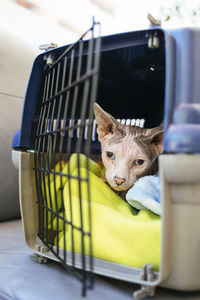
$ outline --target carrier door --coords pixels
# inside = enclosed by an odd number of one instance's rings
[[[93,130],[93,104],[96,100],[98,80],[101,42],[100,33],[100,25],[94,22],[92,27],[74,44],[69,47],[56,58],[53,52],[46,53],[46,63],[38,108],[38,119],[34,150],[35,174],[37,193],[38,221],[38,237],[52,254],[66,266],[70,265],[73,271],[77,267],[81,269],[79,277],[83,283],[83,296],[87,287],[92,285],[93,260],[92,262],[91,220],[88,161],[90,155]],[[77,194],[76,203],[72,202],[72,190]],[[81,153],[86,158],[83,164]],[[79,214],[78,222],[76,214]]]

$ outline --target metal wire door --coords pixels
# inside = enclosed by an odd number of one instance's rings
[[[80,173],[80,156],[77,154],[77,164],[78,174],[74,177],[70,172],[68,162],[72,153],[84,153],[88,158],[91,154],[91,147],[94,122],[93,121],[93,104],[96,100],[99,68],[101,40],[100,35],[100,24],[93,21],[93,25],[77,42],[70,46],[50,65],[46,66],[39,108],[39,116],[35,141],[35,173],[37,193],[38,217],[38,236],[47,247],[61,262],[66,267],[77,273],[83,284],[83,295],[85,295],[87,287],[92,287],[93,280],[92,239],[92,234],[89,179],[88,172],[83,179]],[[65,196],[63,190],[66,183],[70,191],[70,183],[72,179],[78,180],[80,222],[78,227],[73,221],[73,207],[70,193],[66,213]],[[87,216],[89,225],[87,231],[83,226],[83,204],[81,194],[81,182],[84,180],[87,186],[88,195],[87,196],[88,206]],[[78,255],[75,251],[74,235],[77,230],[80,234],[81,251]],[[85,248],[86,238],[89,251],[86,256]],[[62,232],[62,245],[59,239],[60,232]],[[70,230],[70,236],[65,234]],[[70,251],[67,246],[70,245]],[[90,39],[85,40],[86,37]]]

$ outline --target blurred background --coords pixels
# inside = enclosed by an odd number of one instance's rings
[[[161,20],[163,28],[170,28],[192,26],[200,27],[200,0],[138,0],[52,0],[0,0],[0,102],[0,162],[3,172],[0,172],[0,221],[16,218],[20,216],[18,196],[18,171],[14,169],[11,160],[11,151],[12,139],[15,133],[20,127],[20,123],[23,107],[24,96],[33,61],[36,55],[40,53],[39,45],[51,42],[58,44],[59,46],[71,43],[77,40],[92,24],[92,16],[102,24],[102,35],[107,35],[122,32],[144,29],[148,27],[147,13],[151,13],[155,18]]]
[[[18,33],[26,38],[37,51],[38,45],[42,43],[53,42],[59,45],[70,43],[78,38],[91,24],[93,15],[102,25],[102,36],[119,32],[136,30],[148,27],[149,23],[146,16],[149,11],[156,19],[161,19],[163,28],[186,26],[200,26],[200,1],[196,0],[152,0],[154,1],[142,0],[138,1],[132,0],[39,0],[0,0],[1,4],[0,17],[0,23]]]

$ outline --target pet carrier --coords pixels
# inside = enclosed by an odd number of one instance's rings
[[[182,290],[196,290],[200,288],[200,264],[198,258],[200,237],[198,226],[200,211],[199,199],[200,187],[200,147],[199,138],[200,128],[199,89],[200,75],[199,71],[200,31],[196,29],[185,29],[166,31],[156,26],[145,30],[100,37],[98,24],[94,22],[92,28],[86,33],[90,35],[86,41],[85,35],[73,45],[52,49],[38,56],[34,62],[25,98],[21,127],[13,139],[13,158],[18,155],[21,212],[23,221],[26,243],[37,255],[38,260],[43,261],[47,258],[59,261],[79,274],[83,284],[83,295],[88,286],[92,286],[92,274],[95,273],[139,284],[143,287],[134,296],[153,295],[155,286],[159,285],[170,288]],[[149,223],[148,228],[153,228],[161,250],[153,249],[147,234],[142,235],[144,249],[136,249],[135,244],[139,242],[136,235],[131,237],[128,228],[131,222],[117,224],[115,229],[111,226],[111,222],[121,222],[118,206],[108,201],[108,207],[114,209],[116,214],[111,217],[103,207],[104,197],[108,190],[107,186],[98,185],[95,174],[103,178],[103,170],[100,163],[100,145],[97,138],[95,121],[93,115],[93,102],[98,103],[106,110],[123,122],[149,128],[157,126],[164,121],[164,154],[159,158],[162,192],[162,212],[160,233],[160,219],[156,216],[153,225]],[[134,266],[131,262],[138,250],[142,262]],[[128,246],[133,245],[129,252],[129,262],[125,261],[127,256],[125,251],[126,241]],[[128,208],[124,206],[125,215],[128,221]],[[148,254],[156,256],[149,260]],[[140,227],[136,227],[140,236]],[[120,227],[124,231],[120,235]],[[108,235],[109,229],[113,233]]]

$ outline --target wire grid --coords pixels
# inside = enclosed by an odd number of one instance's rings
[[[91,146],[93,130],[93,104],[96,100],[100,55],[101,42],[100,33],[100,24],[93,21],[93,25],[77,42],[67,48],[61,56],[55,60],[53,64],[46,69],[44,77],[42,98],[40,100],[40,110],[35,141],[35,172],[37,193],[38,215],[38,236],[48,248],[61,262],[66,267],[74,271],[78,276],[82,282],[82,294],[85,295],[88,287],[92,288],[93,284],[92,234],[90,198],[88,160],[87,161],[87,176],[82,178],[80,174],[80,162],[79,155],[77,156],[78,174],[75,178],[78,180],[79,196],[80,226],[73,223],[73,208],[71,194],[69,192],[69,203],[68,212],[69,218],[66,217],[65,199],[63,194],[64,184],[66,180],[70,190],[71,186],[70,182],[74,178],[70,173],[68,168],[68,172],[63,173],[63,161],[67,161],[72,153],[84,153],[88,158],[91,153]],[[88,220],[89,228],[84,231],[83,222],[83,203],[81,195],[81,181],[85,181],[87,185],[88,199]],[[75,247],[74,234],[76,230],[80,232],[81,253],[79,255],[79,263],[80,271],[76,270],[77,262],[77,255],[75,252]],[[61,250],[59,240],[59,231],[61,227],[63,230],[63,241]],[[89,255],[85,256],[85,239],[89,245]],[[71,229],[70,242],[66,237],[66,227]],[[71,251],[66,250],[68,241],[71,245]],[[89,36],[88,41],[84,38]]]

